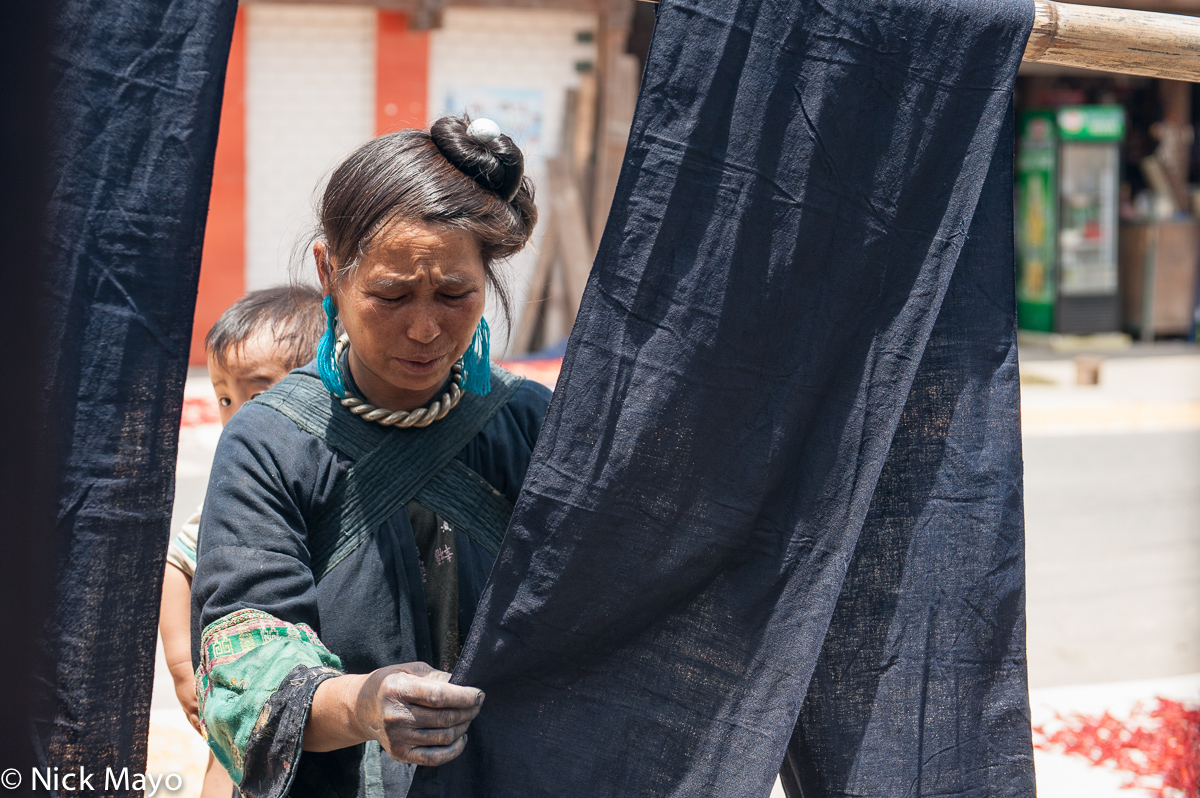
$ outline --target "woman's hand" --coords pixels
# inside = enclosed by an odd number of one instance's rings
[[[450,673],[433,669],[421,661],[379,669],[370,674],[359,692],[357,712],[361,722],[389,755],[399,761],[421,765],[441,765],[457,757],[465,747],[467,727],[479,713],[484,696],[482,690],[449,684]]]
[[[312,751],[333,750],[375,739],[397,761],[433,767],[448,762],[460,755],[465,745],[467,728],[479,712],[484,696],[481,690],[449,684],[449,674],[419,662],[381,668],[368,675],[335,677],[324,682],[316,690],[302,748]]]

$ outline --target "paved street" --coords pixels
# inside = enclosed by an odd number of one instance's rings
[[[1071,358],[1027,348],[1022,354],[1027,550],[1027,593],[1031,702],[1035,727],[1077,713],[1094,718],[1106,712],[1119,719],[1128,719],[1136,706],[1153,707],[1157,698],[1200,704],[1200,357],[1183,347],[1162,346],[1104,359],[1096,386],[1075,386],[1076,366]],[[1130,774],[1092,765],[1078,757],[1041,750],[1034,752],[1040,798],[1149,798],[1151,791],[1123,788]]]
[[[1029,650],[1031,683],[1034,687],[1128,680],[1200,672],[1200,430],[1047,437],[1025,436]]]
[[[1023,387],[1028,589],[1028,628],[1031,687],[1041,687],[1145,679],[1200,672],[1200,355],[1178,355],[1170,357],[1121,357],[1104,361],[1099,386],[1075,387],[1073,362],[1069,359],[1023,361]]]

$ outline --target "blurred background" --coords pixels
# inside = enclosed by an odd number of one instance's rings
[[[1029,668],[1040,796],[1046,797],[1200,796],[1200,359],[1196,343],[1200,248],[1200,146],[1194,134],[1200,95],[1193,84],[1026,64],[1017,83],[1016,262],[1026,486]],[[190,514],[202,497],[219,425],[204,365],[203,336],[223,310],[246,291],[294,280],[315,281],[307,251],[317,189],[336,162],[372,136],[463,112],[495,119],[525,150],[541,213],[535,245],[512,262],[511,283],[517,314],[507,335],[493,312],[494,347],[510,368],[553,387],[562,351],[611,202],[653,25],[653,6],[628,0],[388,0],[318,4],[243,0],[227,77],[180,446],[175,524]],[[177,708],[169,676],[161,667],[153,701],[150,772],[187,772],[184,794],[198,793],[206,749]],[[1200,15],[1200,0],[1146,0],[1113,5]]]
[[[494,119],[524,149],[528,173],[537,187],[541,219],[532,248],[513,261],[510,280],[519,311],[508,337],[510,354],[536,351],[561,342],[570,326],[616,184],[653,22],[653,5],[625,0],[514,0],[445,6],[440,0],[322,3],[258,2],[242,2],[228,69],[192,349],[192,364],[204,365],[203,335],[224,309],[245,292],[296,279],[316,281],[306,246],[314,225],[313,204],[328,173],[349,152],[372,137],[406,127],[422,127],[442,115],[467,113]]]

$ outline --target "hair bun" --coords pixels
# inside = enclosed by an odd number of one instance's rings
[[[506,135],[501,134],[486,141],[468,135],[467,131],[471,121],[466,114],[462,117],[442,117],[430,126],[430,136],[440,152],[452,165],[470,177],[482,187],[499,195],[506,202],[512,202],[522,183],[524,168],[524,157],[519,147]]]

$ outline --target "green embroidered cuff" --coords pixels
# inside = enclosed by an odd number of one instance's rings
[[[325,647],[311,628],[304,624],[289,624],[261,610],[243,609],[219,619],[204,629],[201,640],[201,662],[196,674],[202,727],[211,749],[236,783],[242,782],[247,747],[256,727],[267,721],[263,709],[291,671],[297,667],[342,670],[340,659]]]

